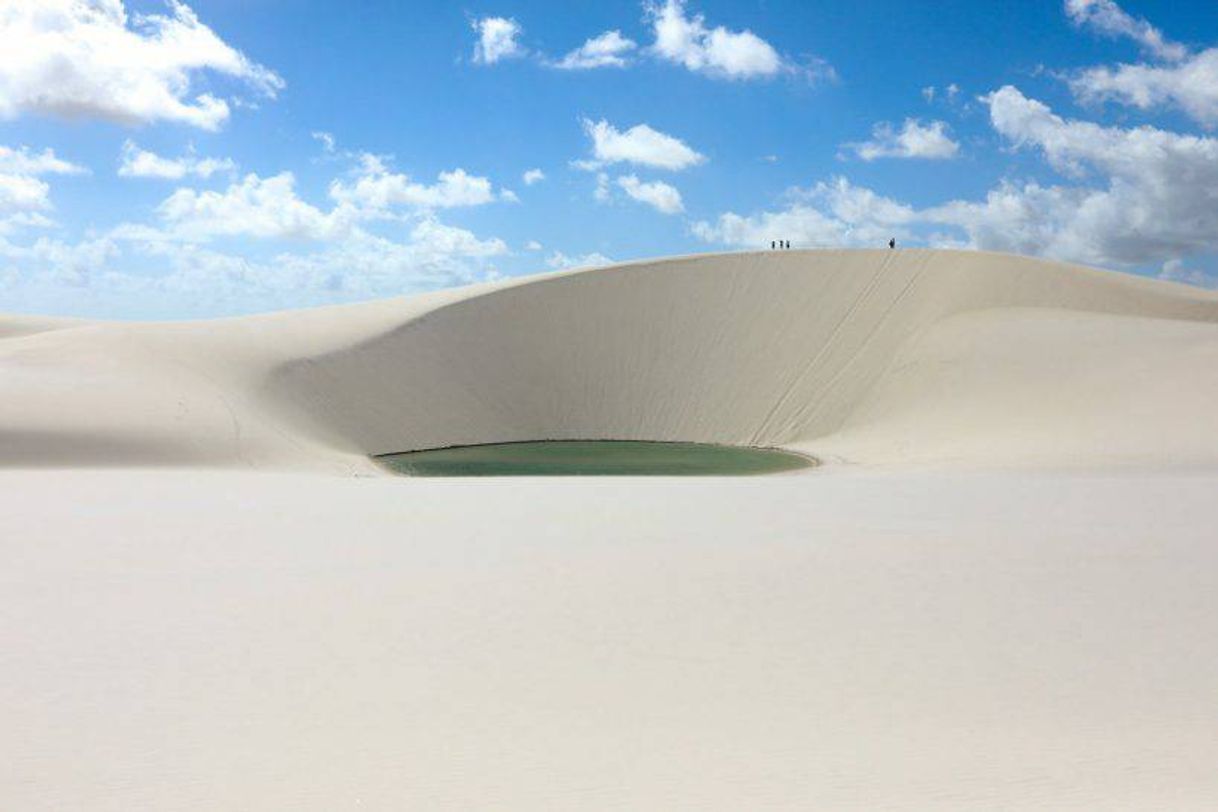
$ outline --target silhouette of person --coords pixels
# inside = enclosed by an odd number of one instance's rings
[[[790,240],[786,241],[784,246],[786,249],[790,249]]]
[[[895,249],[895,245],[896,243],[895,238],[890,238],[890,239],[888,243],[888,247],[891,249]]]
[[[771,240],[771,248],[773,251],[776,247],[776,241]]]

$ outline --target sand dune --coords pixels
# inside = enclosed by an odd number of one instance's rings
[[[530,278],[400,300],[198,323],[124,324],[9,317],[0,323],[0,752],[2,809],[810,809],[1212,809],[1218,806],[1218,703],[1218,296],[1185,287],[1013,256],[934,251],[820,251],[690,257]],[[766,477],[433,480],[388,477],[367,455],[426,447],[523,439],[608,437],[784,445],[822,458],[821,468]]]
[[[402,300],[200,323],[65,325],[10,318],[1,347],[0,465],[200,465],[368,471],[366,455],[452,445],[534,439],[648,439],[796,447],[832,460],[866,463],[1033,460],[1069,464],[1107,460],[1193,462],[1218,460],[1217,412],[1218,297],[1181,286],[1005,255],[918,250],[779,252],[692,257],[552,275]]]

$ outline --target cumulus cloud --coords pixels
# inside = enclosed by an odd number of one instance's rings
[[[58,158],[52,149],[44,149],[41,153],[33,152],[26,146],[15,148],[0,145],[0,173],[15,175],[35,176],[47,174],[82,174],[86,172],[84,168]]]
[[[722,26],[708,28],[702,14],[687,16],[684,0],[666,0],[663,4],[649,1],[645,7],[655,38],[652,52],[662,59],[714,77],[732,79],[747,79],[771,77],[791,69],[773,46],[749,30],[732,31]]]
[[[545,179],[545,173],[539,168],[534,168],[526,171],[522,174],[522,180],[526,186],[530,186],[542,181]]]
[[[283,172],[267,179],[251,173],[222,191],[202,191],[186,188],[176,190],[157,208],[157,214],[174,237],[187,240],[204,241],[217,237],[247,236],[262,238],[326,240],[335,236],[350,222],[338,212],[326,213],[298,197],[295,190],[295,176],[290,172]]]
[[[925,125],[916,119],[906,118],[900,130],[896,130],[887,122],[878,123],[873,129],[871,141],[845,145],[864,161],[871,161],[881,158],[948,159],[958,155],[959,144],[950,137],[948,125],[941,121],[932,121]]]
[[[1218,275],[1210,274],[1195,268],[1187,267],[1183,261],[1178,259],[1174,259],[1164,263],[1157,277],[1167,281],[1177,282],[1210,289],[1218,289]]]
[[[177,240],[199,241],[238,236],[275,239],[333,240],[351,234],[355,225],[368,220],[415,219],[422,213],[437,209],[482,205],[498,199],[514,200],[514,194],[502,190],[497,197],[489,180],[458,169],[440,173],[434,185],[414,182],[406,175],[389,171],[379,157],[364,154],[362,164],[352,180],[334,179],[328,192],[335,205],[328,212],[298,197],[293,173],[285,172],[266,178],[250,173],[221,191],[178,188],[156,210],[166,232]]]
[[[617,184],[631,198],[639,202],[647,204],[664,214],[677,214],[684,210],[681,196],[678,190],[671,185],[658,181],[646,183],[642,182],[634,175],[628,175],[617,178]]]
[[[168,14],[128,15],[122,0],[8,0],[0,9],[0,117],[10,118],[25,112],[73,117],[95,117],[133,124],[168,120],[214,131],[230,116],[229,102],[209,92],[192,94],[193,79],[206,72],[238,81],[264,96],[273,97],[285,84],[272,70],[253,62],[214,33],[183,3],[171,0]]]
[[[1028,98],[1010,85],[986,96],[993,128],[1016,146],[1038,149],[1052,167],[1068,177],[1083,179],[1098,175],[1100,185],[1075,187],[1007,186],[994,191],[985,203],[957,208],[963,225],[976,227],[1006,213],[1016,222],[1033,253],[1092,262],[1131,265],[1159,262],[1218,247],[1218,139],[1179,134],[1147,126],[1129,128],[1105,127],[1089,122],[1062,119],[1041,102]]]
[[[0,173],[0,216],[23,212],[46,210],[50,208],[49,185],[35,176],[4,174]]]
[[[1007,85],[984,98],[994,130],[1015,148],[1036,150],[1054,170],[1074,182],[1057,184],[1004,180],[979,200],[955,200],[918,210],[840,179],[796,192],[785,209],[744,216],[729,211],[713,222],[694,223],[694,233],[709,242],[761,246],[776,238],[823,246],[882,245],[889,235],[941,245],[966,246],[1106,265],[1130,267],[1155,265],[1218,251],[1218,139],[1179,134],[1147,126],[1130,128],[1110,127],[1060,117],[1042,103]]]
[[[1167,40],[1162,33],[1147,21],[1131,17],[1112,0],[1066,0],[1066,13],[1077,25],[1089,27],[1110,36],[1125,36],[1139,43],[1147,54],[1158,63],[1120,64],[1114,67],[1100,66],[1075,72],[1069,76],[1069,85],[1076,99],[1085,104],[1113,102],[1146,110],[1173,106],[1208,128],[1218,125],[1218,47],[1194,53],[1184,45]]]
[[[682,170],[705,162],[706,158],[677,138],[658,131],[645,124],[636,125],[623,132],[604,120],[595,122],[583,118],[582,125],[586,133],[592,140],[593,161],[583,165],[587,168],[622,162],[669,170]]]
[[[260,261],[201,244],[160,239],[141,239],[130,233],[71,243],[42,238],[30,246],[17,246],[0,239],[0,269],[7,263],[9,272],[0,274],[0,289],[11,306],[28,311],[114,317],[214,316],[399,295],[497,278],[494,260],[508,251],[498,238],[481,239],[470,232],[424,216],[398,241],[356,230],[319,250],[282,252]]]
[[[643,9],[655,41],[644,49],[617,29],[609,30],[587,40],[558,59],[536,54],[541,64],[560,70],[585,70],[608,67],[623,68],[634,64],[636,54],[680,65],[691,71],[715,78],[734,80],[764,79],[782,74],[802,76],[810,80],[835,77],[834,70],[822,59],[810,58],[800,65],[782,56],[772,45],[750,30],[730,30],[724,26],[709,27],[702,15],[687,13],[685,0],[645,0]],[[474,63],[490,65],[505,59],[526,56],[530,52],[518,42],[524,30],[513,18],[485,17],[472,21],[478,37],[474,50]]]
[[[50,198],[50,185],[39,176],[48,175],[69,175],[86,173],[86,169],[57,157],[51,148],[36,153],[25,146],[14,148],[0,145],[0,235],[9,233],[23,227],[47,227],[54,224],[44,213],[53,209]]]
[[[609,175],[604,172],[598,172],[596,178],[596,186],[594,192],[594,197],[597,201],[604,202],[608,201],[611,196]]]
[[[959,85],[951,83],[942,89],[942,94],[937,86],[926,86],[921,89],[921,94],[927,103],[933,103],[937,98],[941,98],[945,101],[950,104],[954,103],[960,91]]]
[[[393,295],[496,278],[496,259],[510,253],[505,241],[441,222],[435,211],[451,206],[472,205],[504,197],[506,189],[495,192],[488,181],[459,170],[441,173],[434,184],[415,183],[386,167],[384,158],[361,154],[358,166],[331,184],[329,207],[302,198],[290,171],[266,177],[250,173],[219,189],[176,188],[156,209],[152,223],[124,222],[98,237],[76,242],[40,237],[28,245],[15,244],[6,237],[17,225],[50,225],[43,212],[51,209],[46,182],[36,175],[64,174],[83,171],[47,150],[0,148],[0,290],[11,308],[37,311],[115,316],[217,315]],[[235,241],[262,240],[245,255],[230,253]],[[140,149],[133,144],[127,151],[132,166],[140,166]],[[369,231],[374,225],[394,232],[390,237]]]
[[[1070,86],[1076,97],[1085,104],[1112,101],[1146,110],[1161,107],[1176,107],[1206,127],[1218,126],[1218,48],[1210,48],[1173,65],[1121,64],[1114,68],[1096,67],[1082,71],[1070,78]]]
[[[613,264],[614,260],[598,252],[593,252],[581,255],[569,256],[561,252],[555,251],[546,260],[547,266],[555,270],[598,267]]]
[[[629,55],[638,47],[634,41],[622,36],[619,30],[610,30],[588,40],[578,48],[568,53],[561,59],[550,64],[554,67],[566,70],[579,70],[606,67],[625,67],[629,62]]]
[[[787,239],[800,246],[820,247],[835,246],[879,246],[892,236],[904,237],[916,217],[913,209],[867,189],[853,185],[844,178],[835,178],[828,182],[819,182],[809,189],[793,191],[789,205],[784,210],[744,216],[729,211],[713,222],[700,221],[692,224],[693,234],[706,241],[736,246],[763,246],[776,239]]]
[[[229,158],[199,158],[193,155],[188,155],[175,158],[166,158],[149,151],[141,149],[129,139],[123,146],[118,174],[124,177],[151,178],[173,180],[179,180],[189,175],[205,179],[218,172],[231,172],[236,170],[236,164]]]
[[[1113,0],[1065,0],[1065,13],[1075,25],[1088,28],[1106,36],[1115,37],[1126,37],[1136,42],[1148,53],[1161,60],[1176,61],[1184,58],[1188,51],[1183,45],[1170,41],[1156,28],[1145,20],[1132,17]]]
[[[313,131],[310,135],[315,140],[319,142],[322,146],[323,152],[330,154],[336,153],[336,139],[331,133],[324,131]]]
[[[362,158],[362,166],[353,184],[337,179],[330,184],[330,196],[340,204],[346,204],[368,215],[382,214],[397,206],[437,209],[484,205],[496,200],[492,184],[486,177],[471,175],[461,168],[446,172],[440,172],[435,183],[429,185],[413,181],[406,175],[390,171],[379,157],[365,154]]]
[[[474,50],[473,59],[476,64],[490,65],[508,59],[524,56],[528,51],[517,41],[524,29],[513,19],[500,17],[484,17],[473,21],[472,25],[478,37]]]
[[[491,257],[508,253],[507,245],[500,238],[480,239],[468,230],[444,224],[431,215],[426,215],[411,230],[410,237],[417,250],[424,248],[434,256]]]

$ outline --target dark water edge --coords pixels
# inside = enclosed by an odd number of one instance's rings
[[[394,472],[408,476],[439,477],[534,476],[746,476],[793,471],[816,466],[815,460],[796,453],[773,449],[693,443],[629,441],[538,441],[464,446],[382,455],[374,459]]]

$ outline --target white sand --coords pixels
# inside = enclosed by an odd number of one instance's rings
[[[637,264],[386,302],[203,323],[131,325],[0,317],[0,608],[0,808],[574,808],[1213,808],[1218,802],[1218,419],[1218,297],[1183,287],[997,254],[903,251],[739,254]],[[817,470],[762,478],[430,481],[382,477],[366,455],[431,446],[546,437],[674,439],[790,445],[829,462]]]

